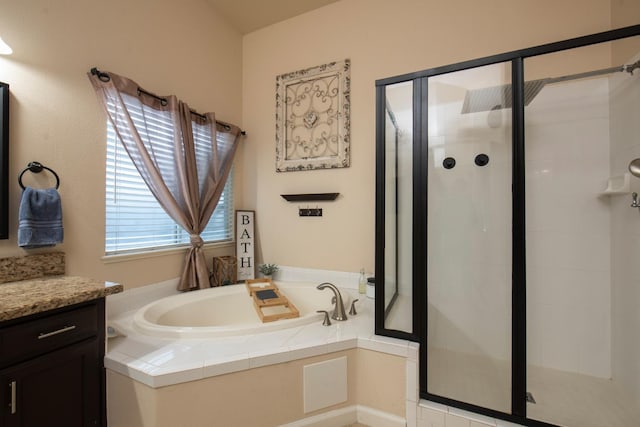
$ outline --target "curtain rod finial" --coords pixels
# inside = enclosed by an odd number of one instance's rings
[[[97,67],[94,67],[90,69],[90,73],[97,76],[100,81],[106,82],[110,81],[110,77],[108,73],[102,72],[97,69]]]

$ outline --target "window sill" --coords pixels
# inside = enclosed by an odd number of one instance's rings
[[[109,264],[122,262],[126,262],[139,259],[153,258],[157,257],[168,256],[176,254],[185,254],[190,247],[186,245],[184,246],[163,249],[142,251],[138,252],[131,252],[122,254],[106,255],[101,258],[104,264]],[[203,248],[205,251],[230,247],[235,249],[235,241],[226,241],[222,242],[204,244]]]

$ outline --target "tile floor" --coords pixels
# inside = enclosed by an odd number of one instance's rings
[[[504,361],[440,349],[430,348],[428,355],[428,390],[433,394],[469,403],[503,412],[509,412],[511,408],[511,391],[510,364]]]
[[[618,388],[614,381],[589,376],[540,367],[529,367],[528,384],[528,391],[532,393],[537,403],[527,405],[529,418],[569,427],[625,427],[640,426],[640,404],[632,401],[628,395]],[[432,393],[508,413],[510,409],[510,366],[508,362],[443,350],[431,349],[429,353],[429,389]]]
[[[640,405],[632,399],[611,380],[544,368],[536,367],[529,367],[528,388],[538,403],[528,405],[529,418],[572,427],[627,427],[640,426]]]

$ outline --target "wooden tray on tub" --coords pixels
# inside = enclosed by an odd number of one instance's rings
[[[261,320],[264,323],[282,319],[296,318],[299,317],[299,312],[293,303],[289,301],[287,297],[282,294],[277,286],[271,279],[265,278],[247,279],[245,283],[250,297],[252,297],[255,309]]]

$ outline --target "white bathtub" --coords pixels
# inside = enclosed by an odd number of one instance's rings
[[[147,305],[137,311],[133,319],[133,328],[138,332],[148,335],[170,338],[203,338],[252,334],[294,327],[314,322],[321,323],[323,315],[316,310],[326,310],[331,313],[333,306],[331,302],[333,293],[326,289],[321,291],[315,288],[320,283],[291,283],[277,282],[279,289],[296,307],[300,313],[300,318],[286,319],[263,323],[256,312],[251,299],[244,284],[225,286],[184,293],[163,298]],[[341,289],[346,311],[351,299],[348,291]]]

